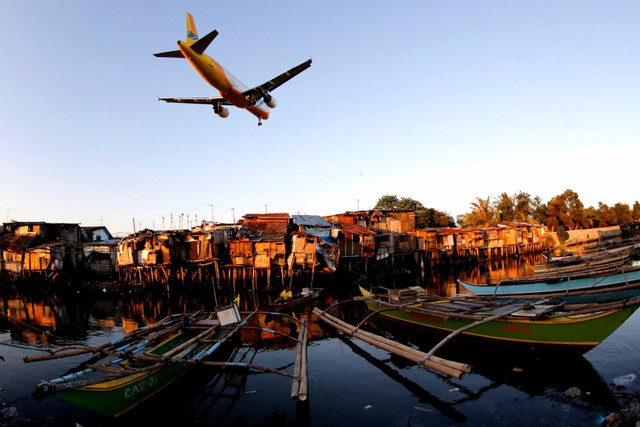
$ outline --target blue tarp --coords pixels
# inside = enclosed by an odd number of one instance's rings
[[[332,224],[320,216],[318,215],[291,215],[292,218],[295,224],[306,227],[328,227],[328,228],[332,227]]]

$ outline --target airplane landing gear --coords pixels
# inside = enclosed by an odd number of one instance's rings
[[[259,119],[258,124],[258,126],[262,126],[262,122],[261,119]]]

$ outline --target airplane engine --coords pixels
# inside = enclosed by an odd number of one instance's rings
[[[228,109],[224,107],[220,107],[215,113],[220,117],[223,118],[227,118],[229,115],[229,111]]]
[[[274,108],[277,106],[277,102],[269,93],[265,93],[264,97],[263,98],[266,105],[270,108]]]

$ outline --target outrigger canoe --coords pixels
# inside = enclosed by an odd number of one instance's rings
[[[294,295],[290,299],[285,299],[281,297],[277,298],[274,302],[266,307],[267,310],[277,311],[290,310],[294,308],[309,304],[318,298],[323,289],[321,288],[303,288],[302,291]]]
[[[481,296],[501,297],[560,296],[585,296],[582,302],[601,302],[612,301],[637,296],[640,291],[640,266],[625,266],[613,269],[595,270],[578,274],[572,274],[518,277],[502,280],[495,284],[476,284],[460,280],[457,282],[476,295]],[[591,295],[591,299],[587,299],[586,295]]]
[[[598,345],[626,321],[640,307],[640,297],[613,303],[589,304],[567,304],[559,298],[547,299],[540,299],[535,302],[506,299],[502,301],[492,301],[472,296],[443,297],[417,294],[402,290],[403,294],[398,298],[398,290],[388,290],[387,294],[375,295],[361,287],[360,290],[369,309],[382,316],[401,322],[451,334],[450,337],[459,334],[484,340],[489,343],[507,344],[516,348],[545,352],[550,351],[558,351],[582,354]]]
[[[84,353],[95,353],[94,359],[84,364],[74,372],[51,380],[43,381],[36,386],[39,392],[53,393],[57,396],[72,403],[109,416],[120,416],[167,387],[194,366],[242,366],[242,363],[228,363],[212,360],[222,347],[241,334],[236,334],[256,312],[242,315],[234,304],[218,310],[214,313],[202,312],[171,316],[149,327],[132,332],[117,340],[97,347],[75,346],[66,346],[46,356],[26,356],[24,362],[30,362],[77,355]],[[253,365],[245,367],[283,375],[292,379],[292,397],[305,401],[307,392],[306,379],[306,367],[299,366],[303,361],[306,366],[306,322],[302,321],[296,339],[296,360],[294,373],[290,374],[269,368]]]
[[[590,253],[552,258],[543,263],[533,264],[528,265],[535,274],[540,274],[570,272],[578,272],[591,269],[612,266],[626,262],[639,247],[636,243],[616,248]]]

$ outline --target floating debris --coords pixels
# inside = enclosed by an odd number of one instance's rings
[[[580,388],[576,387],[571,387],[564,392],[565,397],[571,398],[571,399],[575,398],[580,397],[582,393]]]
[[[624,388],[636,379],[636,375],[632,373],[625,375],[614,378],[613,383],[614,384],[616,388]]]

